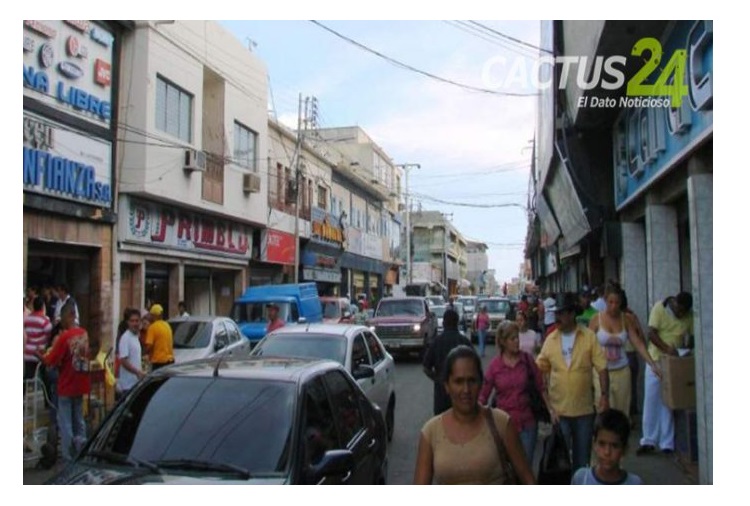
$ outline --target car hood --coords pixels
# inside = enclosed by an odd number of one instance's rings
[[[66,468],[59,474],[47,481],[46,484],[67,485],[102,485],[125,484],[159,484],[176,485],[199,484],[266,484],[281,485],[287,482],[287,477],[261,478],[253,478],[249,480],[243,480],[232,477],[225,478],[218,475],[210,476],[187,473],[183,474],[177,474],[166,470],[158,474],[143,468],[93,467],[81,464],[72,464]]]
[[[398,315],[399,316],[380,317],[376,317],[368,320],[368,324],[372,325],[387,324],[412,324],[420,323],[424,320],[425,316],[420,316]]]
[[[174,359],[176,363],[182,363],[186,362],[210,357],[214,354],[209,352],[209,348],[189,348],[182,349],[178,348],[174,348],[173,351]]]

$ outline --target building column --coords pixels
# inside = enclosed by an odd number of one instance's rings
[[[679,245],[676,209],[671,206],[648,203],[646,207],[646,230],[648,286],[648,302],[649,312],[655,303],[679,292],[680,288],[680,266]]]
[[[645,226],[641,223],[621,222],[622,238],[621,281],[628,297],[628,304],[631,310],[636,314],[643,326],[647,325],[649,312],[648,294],[649,292],[647,271],[646,238]]]
[[[713,178],[711,173],[705,173],[705,166],[702,160],[694,158],[688,162],[689,174],[687,183],[689,208],[692,273],[694,328],[695,341],[696,411],[698,443],[699,479],[701,484],[713,484],[712,466],[713,440],[713,285]]]
[[[169,271],[169,308],[164,308],[170,318],[171,317],[178,314],[178,303],[184,296],[184,264],[181,262],[171,265]]]

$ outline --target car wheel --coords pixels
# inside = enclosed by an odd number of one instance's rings
[[[396,396],[392,395],[389,401],[386,414],[387,441],[391,442],[393,437],[395,425],[395,397]]]

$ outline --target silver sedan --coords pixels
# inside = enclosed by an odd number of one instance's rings
[[[168,320],[173,336],[174,359],[176,363],[180,363],[224,354],[234,356],[248,356],[250,349],[250,343],[242,334],[236,323],[231,318],[215,316],[191,316],[184,318],[178,317]]]

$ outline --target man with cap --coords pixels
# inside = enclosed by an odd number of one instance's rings
[[[266,334],[267,334],[279,328],[283,327],[285,323],[283,319],[279,318],[279,306],[275,303],[271,302],[266,305],[268,318],[269,322],[266,328]]]
[[[589,466],[595,414],[593,392],[593,370],[597,371],[602,394],[599,400],[599,407],[601,411],[608,409],[609,378],[606,358],[595,334],[590,329],[577,325],[575,318],[579,311],[575,294],[566,292],[555,312],[560,326],[548,336],[537,359],[537,364],[545,376],[549,395],[550,407],[553,423],[560,423],[560,427],[572,451],[573,472],[579,468]]]
[[[153,304],[149,311],[152,321],[147,330],[146,335],[146,353],[148,354],[152,370],[154,370],[174,363],[173,346],[173,335],[170,325],[163,318],[163,307],[159,304]]]

